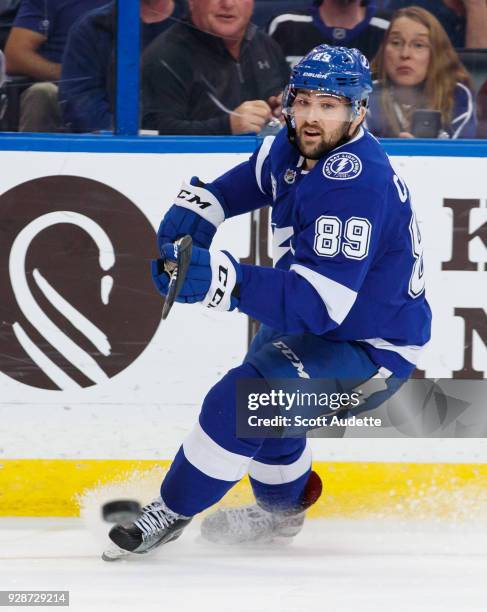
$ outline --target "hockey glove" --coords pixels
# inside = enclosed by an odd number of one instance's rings
[[[173,242],[187,234],[192,236],[194,245],[204,248],[209,248],[218,226],[224,221],[225,217],[223,197],[216,189],[201,182],[197,177],[193,177],[189,185],[183,182],[175,203],[165,215],[160,225],[157,236],[159,250],[162,254],[162,246],[169,242]]]
[[[183,303],[193,303],[200,302],[205,306],[216,310],[227,311],[235,309],[238,305],[239,300],[237,296],[232,294],[241,279],[241,272],[240,265],[229,253],[222,251],[211,253],[206,249],[193,246],[191,260],[185,279],[176,301]],[[162,246],[161,251],[162,258],[152,261],[152,277],[157,288],[163,296],[167,295],[170,277],[166,270],[168,262],[176,262],[175,246],[169,243]]]

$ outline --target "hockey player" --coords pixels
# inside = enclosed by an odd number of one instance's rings
[[[176,261],[174,241],[189,232],[194,242],[191,264],[177,301],[189,304],[199,302],[212,309],[231,311],[237,309],[263,323],[242,365],[229,371],[206,395],[197,424],[182,444],[161,487],[160,497],[144,508],[136,521],[112,527],[110,538],[119,548],[105,553],[105,559],[116,558],[125,552],[144,553],[161,544],[176,539],[195,515],[219,501],[247,472],[257,502],[253,506],[218,511],[203,521],[202,534],[210,540],[225,542],[263,541],[297,535],[303,523],[305,511],[321,494],[321,480],[311,469],[311,454],[305,438],[243,439],[236,436],[236,382],[242,378],[292,378],[298,375],[286,349],[292,349],[309,377],[365,380],[379,374],[408,378],[430,334],[431,315],[424,293],[421,238],[405,184],[395,173],[379,142],[362,127],[372,86],[368,61],[358,50],[319,45],[296,66],[282,100],[287,127],[274,138],[266,138],[251,158],[207,185],[196,179],[185,185],[161,223],[158,235],[161,258],[153,263],[152,276],[162,296],[167,294],[169,277],[164,270],[164,263]],[[274,239],[274,269],[241,264],[227,251],[209,253],[208,249],[218,226],[226,219],[271,204]]]

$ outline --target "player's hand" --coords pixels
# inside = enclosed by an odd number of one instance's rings
[[[223,206],[223,197],[213,189],[201,182],[197,177],[193,177],[189,185],[183,184],[174,204],[165,215],[160,225],[157,235],[158,246],[160,251],[164,244],[175,241],[185,235],[191,235],[195,246],[209,248],[218,226],[225,218]]]
[[[236,108],[230,116],[231,134],[255,133],[259,133],[264,126],[272,117],[271,107],[264,100],[255,100],[253,101],[246,101]]]
[[[232,310],[238,306],[238,299],[232,295],[232,291],[241,278],[240,266],[231,255],[223,251],[211,253],[206,249],[193,246],[191,260],[184,282],[176,301],[182,303],[193,303],[200,302],[205,306],[219,310]],[[176,261],[175,245],[169,243],[162,246],[161,251],[161,258],[152,262],[152,277],[157,288],[163,296],[167,296],[170,278],[169,274],[166,270]]]

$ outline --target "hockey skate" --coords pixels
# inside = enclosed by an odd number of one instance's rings
[[[115,525],[109,532],[109,537],[115,545],[103,553],[102,559],[106,561],[114,561],[135,554],[144,554],[163,544],[176,540],[181,534],[183,530],[192,519],[178,514],[170,510],[159,497],[151,503],[143,507],[138,516],[134,521]]]
[[[220,509],[203,520],[201,527],[201,534],[206,540],[219,544],[268,543],[293,537],[299,533],[304,523],[305,511],[292,515],[267,511],[254,504],[245,507]]]
[[[255,504],[238,508],[228,508],[220,509],[204,519],[201,526],[201,533],[204,538],[214,543],[223,544],[230,544],[288,542],[301,531],[304,523],[306,509],[316,502],[321,494],[322,488],[321,478],[313,471],[308,480],[301,502],[297,508],[291,511],[282,512],[276,511],[268,511]]]

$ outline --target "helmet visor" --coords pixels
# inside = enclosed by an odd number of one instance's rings
[[[288,117],[294,119],[306,119],[312,116],[319,120],[346,121],[350,121],[352,113],[352,102],[347,98],[325,90],[314,90],[295,88],[291,87],[286,89],[283,98],[283,114]]]

